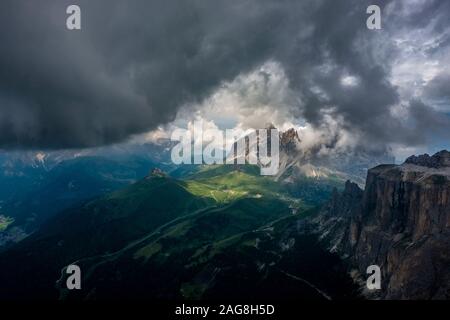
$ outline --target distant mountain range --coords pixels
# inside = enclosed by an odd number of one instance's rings
[[[158,143],[151,143],[140,145],[121,145],[81,151],[22,152],[16,152],[0,153],[0,217],[12,219],[7,230],[0,231],[0,248],[20,240],[35,230],[40,224],[59,212],[83,202],[87,200],[124,187],[146,176],[152,168],[157,167],[170,171],[173,167],[170,162],[170,141],[165,140]]]

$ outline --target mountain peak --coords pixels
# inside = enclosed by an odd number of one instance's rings
[[[165,177],[167,176],[165,172],[158,168],[153,168],[150,173],[149,177],[151,178],[152,177]]]
[[[292,151],[296,149],[296,145],[300,142],[300,139],[297,132],[294,128],[291,128],[286,131],[281,133],[280,138],[280,145],[282,149],[288,152]]]
[[[414,155],[410,157],[405,160],[405,164],[412,164],[425,167],[434,168],[450,167],[450,152],[446,150],[442,150],[432,156],[425,154],[417,156]]]

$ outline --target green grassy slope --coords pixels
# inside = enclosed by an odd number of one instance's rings
[[[211,263],[226,249],[242,240],[247,234],[257,232],[282,219],[302,216],[308,207],[301,200],[290,197],[279,184],[267,177],[263,177],[253,168],[242,169],[231,166],[213,166],[200,169],[196,174],[190,175],[186,180],[178,182],[189,193],[216,205],[212,208],[196,211],[173,220],[161,226],[156,230],[114,252],[87,258],[77,262],[89,275],[86,281],[86,293],[92,297],[104,297],[122,295],[109,284],[141,293],[142,297],[189,298],[196,297],[195,293],[189,294],[189,285],[197,273]],[[118,269],[125,268],[134,272],[125,274],[121,273],[120,280],[114,271]],[[70,293],[65,290],[60,290],[63,297]],[[152,273],[158,274],[157,279],[148,275]],[[105,280],[99,282],[99,277]]]
[[[7,229],[10,224],[14,222],[14,219],[10,217],[5,217],[7,216],[0,215],[0,231],[3,231]]]
[[[239,256],[257,242],[255,235],[264,234],[270,239],[280,234],[270,235],[271,225],[307,214],[311,204],[293,196],[274,180],[259,175],[259,169],[253,166],[210,166],[198,168],[184,180],[175,179],[164,175],[153,175],[123,189],[109,194],[58,215],[37,232],[7,252],[0,254],[0,298],[4,296],[57,298],[58,296],[72,298],[140,297],[163,298],[195,298],[213,290],[213,285],[209,284],[210,273],[223,265],[236,266],[242,257],[246,266],[253,266],[256,260],[273,254],[268,251],[260,252],[263,256]],[[60,284],[64,284],[64,267],[72,263],[80,265],[84,274],[83,290],[68,293],[64,289],[55,290],[55,281],[60,279]],[[199,282],[202,289],[197,291]]]

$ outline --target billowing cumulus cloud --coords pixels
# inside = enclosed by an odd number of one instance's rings
[[[344,140],[329,139],[333,141],[344,141],[382,149],[392,143],[410,145],[426,143],[428,128],[433,128],[433,135],[449,136],[448,121],[441,116],[446,89],[441,73],[448,65],[449,40],[448,35],[450,7],[446,1],[377,1],[383,10],[382,30],[372,31],[365,27],[367,6],[373,1],[254,0],[240,1],[101,1],[76,0],[82,11],[82,31],[68,31],[65,27],[65,8],[74,1],[28,1],[6,0],[0,3],[0,26],[5,32],[0,33],[0,139],[1,147],[45,148],[89,147],[121,141],[133,135],[149,131],[180,118],[197,108],[212,116],[221,114],[222,124],[255,126],[261,122],[301,123],[303,127],[344,136]],[[432,102],[439,101],[439,108]]]

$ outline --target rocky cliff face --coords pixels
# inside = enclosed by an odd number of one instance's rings
[[[445,150],[431,157],[427,156],[411,157],[402,165],[383,165],[369,170],[365,191],[360,190],[357,186],[349,182],[341,195],[335,194],[333,198],[323,209],[321,214],[312,220],[323,240],[329,244],[330,249],[338,252],[346,258],[364,274],[368,266],[375,264],[380,266],[382,273],[382,289],[377,293],[380,298],[389,299],[450,299],[450,153]]]

